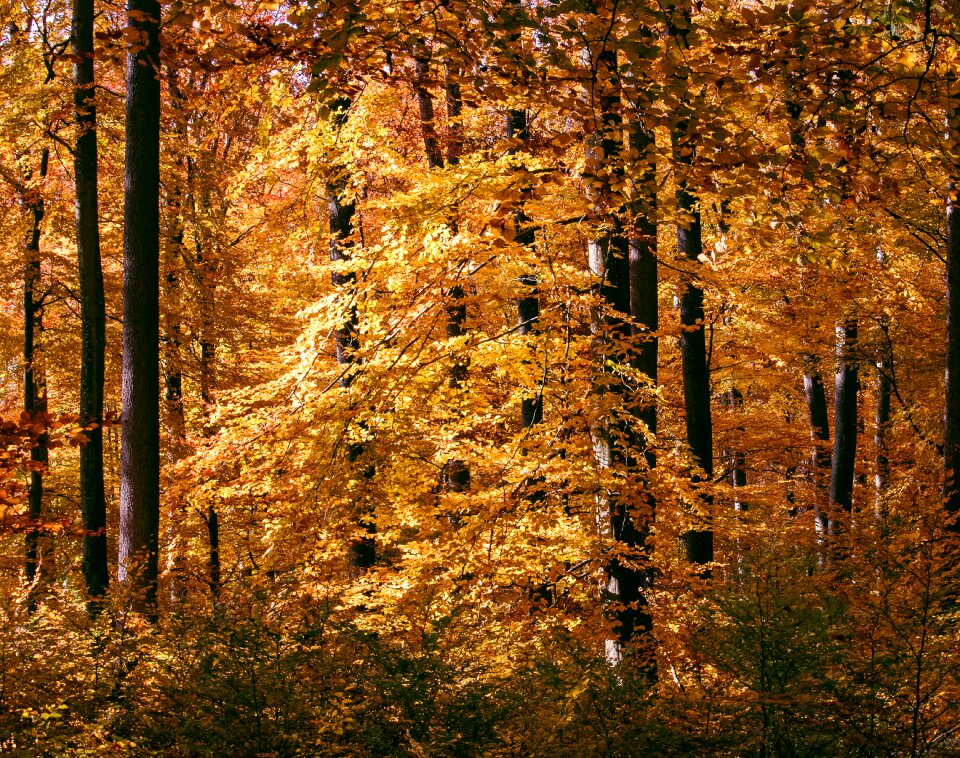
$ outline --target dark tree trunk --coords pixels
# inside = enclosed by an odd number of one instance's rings
[[[690,448],[694,464],[701,473],[694,473],[694,481],[711,481],[713,476],[713,439],[710,400],[710,376],[706,353],[704,293],[692,271],[684,275],[680,297],[681,334],[680,343],[687,441]],[[688,175],[695,162],[695,144],[690,122],[690,105],[681,102],[671,136],[673,157],[676,168],[676,191],[678,250],[693,267],[699,266],[703,248],[699,201],[688,185]],[[694,516],[695,525],[684,537],[687,559],[690,563],[703,564],[713,561],[713,533],[710,527],[711,498],[704,494],[701,507],[702,514]],[[687,47],[686,35],[690,27],[690,13],[687,7],[673,6],[668,33],[682,53]],[[688,73],[682,69],[676,74],[683,86],[688,87]]]
[[[43,323],[43,295],[41,291],[41,270],[40,247],[41,226],[45,213],[44,202],[39,188],[31,185],[33,176],[29,173],[24,179],[21,191],[21,202],[31,223],[24,244],[24,275],[23,300],[24,320],[23,343],[23,412],[33,421],[46,424],[47,405],[46,380],[42,341]],[[34,582],[42,563],[41,524],[43,505],[43,481],[48,461],[48,435],[45,431],[39,435],[31,451],[31,466],[28,493],[28,512],[31,523],[25,539],[25,571],[28,582]],[[50,153],[45,149],[41,153],[39,176],[40,184],[46,176]],[[31,593],[30,608],[35,607]]]
[[[215,608],[219,605],[221,590],[221,564],[219,540],[219,519],[216,507],[209,505],[206,519],[208,531],[209,548],[208,569],[209,585],[212,602]]]
[[[825,390],[817,360],[811,356],[805,356],[804,390],[807,404],[809,426],[813,445],[811,477],[813,481],[815,496],[814,510],[818,530],[821,534],[826,533],[829,525],[827,515],[822,507],[826,504],[827,478],[831,459],[826,447],[830,439],[827,405]]]
[[[887,514],[886,499],[889,475],[888,434],[891,416],[891,381],[892,359],[890,345],[882,347],[877,369],[875,427],[875,467],[876,513],[879,518],[885,518]]]
[[[520,275],[519,281],[523,292],[517,300],[519,334],[524,337],[532,337],[539,333],[540,301],[537,278],[534,272]],[[535,395],[523,397],[521,401],[521,427],[527,430],[543,421],[543,402],[542,391],[538,391]],[[508,138],[526,144],[529,139],[529,133],[526,109],[508,110],[506,121],[506,133]],[[533,250],[536,238],[536,230],[529,223],[522,207],[514,215],[514,239],[517,244]],[[542,489],[536,486],[539,482],[529,481],[527,484],[528,496],[532,501],[539,501],[543,496]],[[529,194],[527,188],[523,188],[524,199]]]
[[[430,169],[438,170],[445,166],[434,122],[434,108],[432,96],[427,88],[427,79],[429,72],[429,59],[421,52],[415,61],[416,76],[414,86],[418,104],[427,163]],[[446,334],[450,339],[462,336],[465,332],[467,314],[462,286],[455,284],[447,293],[447,311]],[[444,466],[446,488],[454,492],[464,492],[470,490],[470,468],[463,460],[452,459]],[[462,112],[462,106],[458,84],[448,82],[446,88],[446,100],[448,111],[448,119],[459,118]],[[453,388],[460,388],[468,377],[468,364],[465,358],[459,356],[450,370],[449,385]],[[459,163],[461,144],[459,131],[455,131],[448,145],[448,156],[452,165]],[[451,227],[456,230],[456,220],[452,219]]]
[[[943,451],[944,455],[944,481],[942,498],[947,513],[955,519],[960,511],[960,201],[956,200],[960,187],[960,180],[956,165],[950,165],[951,180],[948,187],[946,258],[946,289],[947,297],[945,402]],[[949,132],[949,143],[955,151],[960,139],[960,107],[956,107],[951,114]],[[951,524],[952,531],[960,532],[960,519]]]
[[[358,313],[354,298],[355,294],[356,276],[354,272],[343,273],[333,272],[332,283],[344,293],[343,300],[349,304],[335,335],[337,360],[339,365],[344,367],[339,386],[346,389],[351,386],[354,376],[351,368],[358,360],[356,353],[359,348],[358,329]],[[349,261],[350,240],[353,234],[354,201],[346,196],[346,181],[328,184],[327,191],[330,232],[330,258],[333,263]],[[376,558],[375,523],[373,513],[367,512],[366,506],[361,506],[360,526],[370,535],[357,538],[350,544],[350,563],[355,570],[362,571],[373,566]],[[346,122],[350,101],[342,97],[333,104],[334,124],[340,129]],[[350,445],[347,452],[348,462],[352,465],[361,460],[366,452],[363,443],[357,442]],[[374,467],[366,466],[361,474],[366,480],[374,476]]]
[[[735,499],[734,505],[736,510],[748,510],[748,506],[737,491],[743,489],[747,483],[745,454],[734,447],[729,453],[730,463],[730,479]],[[730,408],[736,414],[742,407],[742,394],[737,388],[730,388],[727,401]]]
[[[119,579],[130,587],[133,609],[155,615],[158,568],[159,491],[160,452],[159,447],[159,157],[160,91],[158,74],[160,4],[155,0],[128,0],[129,26],[143,42],[141,48],[127,54],[127,75],[124,215],[123,362],[121,479],[121,509],[119,549]]]
[[[462,104],[461,90],[459,81],[460,71],[456,66],[449,63],[445,65],[445,90],[447,114],[447,161],[449,165],[458,165],[463,149]]]
[[[838,367],[836,377],[833,460],[830,484],[830,500],[833,507],[838,506],[848,513],[852,510],[852,502],[857,441],[857,404],[859,385],[859,371],[856,357],[858,330],[856,319],[850,318],[837,331]],[[830,517],[835,518],[838,514],[834,512]]]
[[[640,366],[653,381],[656,376],[656,347],[647,340],[632,340],[634,329],[627,317],[637,318],[636,332],[645,338],[656,323],[656,296],[655,227],[651,205],[626,230],[622,222],[623,200],[615,192],[613,183],[624,176],[623,124],[620,97],[612,85],[617,73],[617,56],[613,50],[603,50],[597,58],[597,100],[600,107],[598,127],[587,146],[588,171],[598,207],[605,209],[607,232],[590,242],[590,267],[600,280],[600,293],[606,313],[601,328],[606,361],[623,361]],[[653,514],[652,501],[639,483],[636,451],[641,444],[650,462],[653,454],[637,420],[655,429],[655,412],[638,401],[640,388],[625,385],[620,378],[607,377],[602,391],[624,393],[631,418],[610,419],[601,433],[602,464],[635,473],[628,479],[637,491],[606,492],[612,541],[625,558],[615,557],[607,564],[607,597],[614,603],[617,639],[607,641],[607,658],[612,664],[620,661],[625,651],[637,652],[646,641],[640,638],[653,627],[646,599],[651,572],[637,566],[648,553],[647,539]],[[654,190],[646,169],[631,179],[644,185],[640,191],[646,195]],[[655,672],[652,662],[640,661],[644,670]],[[633,135],[639,146],[646,137]],[[637,206],[628,208],[636,214]]]
[[[420,121],[426,157],[429,168],[434,169],[443,167],[443,156],[436,130],[433,100],[428,88],[429,83],[428,79],[430,62],[428,53],[424,49],[421,41],[415,54],[415,69],[414,88],[419,108]],[[451,96],[448,89],[447,96]]]
[[[706,354],[704,294],[693,273],[684,275],[680,300],[680,312],[682,328],[680,343],[687,439],[695,465],[702,473],[702,480],[709,482],[713,476],[713,440],[710,401],[710,377]],[[701,224],[698,199],[687,189],[686,180],[682,175],[677,181],[676,199],[678,213],[684,218],[678,226],[678,249],[692,265],[700,265],[699,260],[703,252]],[[698,524],[685,535],[687,559],[692,563],[703,564],[713,561],[713,535],[708,514],[697,518]],[[674,160],[683,169],[693,165],[693,149],[686,122],[682,121],[673,133]],[[711,504],[710,497],[703,496],[703,510],[708,511]],[[695,474],[695,480],[701,480],[701,474]]]
[[[109,586],[106,528],[102,421],[103,417],[105,349],[105,300],[99,236],[97,127],[94,91],[94,0],[74,0],[71,31],[74,60],[74,104],[79,133],[74,152],[76,195],[76,229],[79,277],[81,325],[80,422],[86,429],[87,443],[80,449],[80,490],[82,522],[84,532],[82,567],[86,590],[89,597],[88,612],[92,615],[99,611],[101,598]]]

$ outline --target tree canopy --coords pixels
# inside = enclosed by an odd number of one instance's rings
[[[957,610],[960,491],[960,9],[946,0],[647,3],[636,0],[401,1],[131,0],[126,9],[96,0],[19,0],[0,3],[0,383],[0,746],[20,755],[957,755],[960,724]]]

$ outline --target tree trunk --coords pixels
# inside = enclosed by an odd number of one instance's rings
[[[643,333],[657,321],[645,310],[656,303],[655,226],[651,236],[650,219],[636,220],[629,233],[624,229],[613,185],[617,178],[623,177],[623,121],[619,94],[613,87],[618,67],[616,51],[602,49],[597,57],[597,84],[600,109],[598,128],[587,147],[588,166],[596,199],[609,231],[589,243],[591,269],[600,282],[599,287],[605,313],[601,328],[606,361],[644,362],[651,375],[656,376],[655,354],[648,342],[636,353],[633,329],[627,319],[638,308],[638,331]],[[617,639],[607,641],[606,657],[611,664],[618,664],[652,626],[646,599],[649,571],[636,568],[640,554],[646,555],[652,509],[646,492],[640,491],[606,492],[612,540],[619,553],[606,566],[607,577],[606,594],[614,605]],[[602,465],[636,472],[638,463],[634,450],[647,441],[633,419],[609,419],[599,435],[598,452]],[[626,405],[633,417],[641,410],[636,387],[627,387],[618,377],[604,383],[604,392],[628,393]],[[635,476],[627,480],[637,487]]]
[[[833,459],[830,484],[830,500],[833,507],[838,506],[848,513],[852,511],[852,501],[857,440],[857,404],[859,385],[859,372],[856,355],[858,330],[856,318],[849,318],[842,327],[837,327],[837,351],[838,367],[836,376]],[[830,519],[836,519],[837,514],[834,509]],[[836,524],[831,524],[832,531]]]
[[[888,511],[886,502],[889,474],[888,434],[891,416],[891,351],[888,344],[882,348],[877,367],[875,430],[875,468],[876,512],[877,518],[885,519]]]
[[[636,154],[640,162],[632,178],[634,197],[630,208],[632,220],[628,241],[630,308],[633,338],[629,358],[631,365],[646,377],[650,390],[656,389],[658,374],[659,285],[657,263],[657,195],[654,136],[640,123],[634,121],[629,130],[631,154]],[[653,590],[654,572],[652,565],[654,549],[650,541],[656,515],[656,501],[651,491],[639,491],[625,515],[629,522],[614,530],[626,534],[639,552],[641,569],[619,566],[618,586],[629,588],[630,604],[621,621],[622,638],[628,633],[635,639],[639,635],[649,635],[653,629],[653,619],[648,607],[647,595]],[[636,445],[642,450],[646,466],[651,470],[656,467],[656,452],[654,443],[659,421],[654,391],[648,399],[645,387],[635,387],[632,411],[639,421],[639,428],[632,433]],[[651,679],[656,677],[656,659],[651,655],[641,664]]]
[[[155,615],[158,567],[159,487],[159,160],[160,89],[158,76],[160,4],[155,0],[128,0],[129,26],[142,41],[140,48],[127,53],[127,77],[124,214],[123,361],[120,542],[118,578],[129,586],[133,609]]]
[[[713,440],[710,401],[710,377],[706,354],[704,294],[695,274],[691,272],[684,275],[680,297],[680,312],[682,328],[680,342],[687,440],[694,464],[701,473],[694,473],[694,481],[711,481],[713,476]],[[695,142],[690,127],[690,105],[682,101],[671,135],[673,158],[677,168],[676,191],[678,251],[686,257],[691,266],[699,266],[703,248],[699,200],[689,189],[687,175],[695,162]],[[690,563],[703,564],[713,561],[713,535],[710,525],[711,497],[704,495],[701,502],[702,514],[694,514],[694,526],[684,537],[687,559]],[[672,11],[681,22],[675,24],[672,20],[668,32],[682,53],[687,46],[686,36],[690,26],[690,9],[673,7]],[[689,78],[687,71],[681,70],[676,76],[687,90]]]
[[[947,514],[955,519],[960,511],[960,202],[958,198],[960,183],[956,163],[948,167],[951,179],[948,185],[946,259],[946,292],[947,296],[945,406],[944,419],[944,481],[942,498]],[[948,143],[954,153],[960,143],[960,107],[956,107],[950,115]],[[950,524],[953,531],[960,532],[960,520],[955,520]]]
[[[433,170],[443,169],[444,161],[435,127],[433,99],[427,87],[427,78],[429,71],[429,59],[422,49],[415,61],[416,75],[414,87],[419,109],[425,151],[428,167]],[[447,293],[447,310],[446,336],[451,339],[462,336],[465,332],[466,316],[463,287],[456,283]],[[444,466],[446,488],[453,492],[464,492],[470,490],[470,469],[467,463],[458,459],[452,459]],[[459,85],[448,83],[446,87],[448,118],[459,118],[462,112],[462,103],[460,99]],[[468,362],[459,356],[451,369],[449,384],[452,388],[460,388],[468,377]],[[461,147],[460,135],[456,130],[448,144],[448,156],[452,165],[459,163]],[[452,229],[456,230],[456,219],[451,221]]]
[[[734,508],[739,511],[748,510],[748,506],[737,491],[743,489],[747,484],[744,453],[734,448],[729,452],[730,464],[730,480],[734,493]],[[728,404],[732,412],[737,413],[742,409],[742,395],[738,389],[732,387],[728,393]]]
[[[45,211],[41,190],[32,184],[32,174],[24,177],[20,200],[31,223],[24,244],[23,306],[24,316],[23,347],[23,412],[31,421],[46,424],[47,404],[46,379],[42,341],[43,323],[43,295],[41,291],[40,233]],[[25,569],[27,581],[33,583],[42,564],[41,521],[43,507],[43,482],[48,460],[48,436],[45,431],[39,435],[31,451],[31,464],[28,493],[28,511],[31,522],[25,540]],[[39,183],[46,177],[50,153],[44,148],[40,160]],[[35,607],[31,592],[30,608]]]
[[[823,507],[826,501],[827,483],[827,472],[830,467],[830,457],[825,448],[830,439],[826,394],[817,360],[812,356],[805,356],[804,389],[807,404],[809,425],[813,445],[811,477],[813,481],[815,496],[814,511],[818,532],[823,535],[827,532],[829,525],[828,519]]]
[[[517,300],[519,330],[520,336],[534,336],[539,330],[540,302],[537,277],[532,272],[521,276],[519,281],[525,292]],[[527,429],[542,422],[543,414],[542,391],[535,395],[522,398],[521,405],[521,427]],[[510,110],[507,115],[506,126],[507,138],[527,143],[529,137],[526,110]],[[537,231],[529,224],[522,208],[514,214],[514,239],[516,243],[533,250]]]
[[[79,133],[74,152],[76,195],[76,225],[81,323],[80,418],[88,442],[80,449],[80,494],[83,531],[82,571],[89,600],[88,611],[93,616],[100,610],[100,599],[106,592],[109,582],[106,530],[106,506],[104,480],[103,423],[105,347],[105,300],[99,236],[97,127],[94,85],[94,0],[74,0],[71,35],[74,60],[74,104]]]
[[[341,273],[335,271],[332,275],[332,284],[344,293],[343,301],[350,303],[346,313],[335,333],[337,363],[344,368],[339,385],[346,390],[353,382],[353,374],[350,367],[357,363],[358,337],[358,311],[354,300],[356,279],[355,272]],[[350,260],[349,249],[355,211],[354,201],[346,196],[346,181],[336,181],[327,185],[330,233],[330,257],[332,262],[336,263]],[[350,563],[354,570],[362,571],[373,566],[376,558],[375,525],[374,514],[361,504],[360,526],[371,536],[364,536],[353,540],[350,546]],[[350,101],[341,97],[332,106],[335,127],[341,128],[346,122]],[[355,464],[362,459],[366,451],[362,442],[349,445],[347,456],[349,464]],[[361,475],[367,480],[374,476],[374,467],[366,466]]]
[[[713,474],[713,442],[710,400],[710,378],[706,355],[704,294],[693,273],[685,274],[680,299],[680,312],[682,328],[680,343],[687,441],[690,448],[694,464],[703,474],[694,474],[694,481],[711,481]],[[683,219],[678,225],[678,248],[692,265],[700,265],[699,259],[703,252],[701,224],[698,200],[688,191],[685,178],[678,177],[676,194],[677,210]],[[713,561],[713,534],[709,526],[709,510],[711,503],[709,496],[703,496],[704,515],[694,517],[697,525],[684,536],[687,558],[690,563],[704,564]],[[693,149],[686,122],[682,121],[673,133],[674,159],[680,167],[688,167],[693,165]]]

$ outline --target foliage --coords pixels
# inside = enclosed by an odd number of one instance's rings
[[[81,576],[78,451],[90,429],[76,422],[80,345],[70,149],[78,133],[71,104],[68,3],[23,1],[0,7],[0,387],[0,751],[18,755],[475,755],[946,756],[960,753],[956,527],[942,508],[946,205],[956,202],[959,18],[948,2],[579,2],[176,2],[163,5],[161,197],[162,500],[160,605],[155,623],[130,611],[129,588],[113,586],[99,614],[87,615]],[[138,42],[118,6],[98,4],[96,61],[101,223],[108,323],[105,432],[108,540],[113,555],[119,519],[119,445],[124,53]],[[854,318],[860,334],[848,350],[860,372],[853,507],[846,513],[826,496],[830,440],[812,441],[803,377],[832,385],[839,326]],[[704,293],[714,478],[691,456],[680,341],[689,333],[675,305],[691,282]],[[656,250],[656,327],[612,304],[608,272],[590,268],[592,251],[642,242]],[[36,373],[44,373],[49,410],[22,416],[23,301],[32,223],[40,236]],[[614,565],[640,574],[653,630],[611,656],[625,608],[609,579]],[[709,567],[688,565],[682,537],[707,523],[717,546]],[[41,570],[33,584],[24,579],[24,533],[43,535]],[[614,533],[618,506],[650,531],[632,545]],[[695,261],[678,248],[677,233],[702,224],[703,251]],[[42,518],[27,516],[31,474],[44,483]],[[657,377],[638,369],[637,352],[657,340]],[[521,299],[537,300],[536,324],[517,316]],[[371,566],[355,560],[364,540],[376,549]],[[543,409],[534,424],[521,421],[523,404]],[[677,191],[692,193],[696,215],[678,204]],[[831,516],[833,533],[816,528],[821,513]],[[885,391],[893,412],[879,419]]]

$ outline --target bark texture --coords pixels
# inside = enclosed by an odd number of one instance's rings
[[[71,40],[74,58],[73,74],[75,111],[79,132],[74,151],[74,166],[76,190],[76,232],[78,259],[81,324],[80,422],[86,429],[87,443],[80,449],[80,493],[83,531],[82,568],[86,591],[90,599],[88,609],[92,615],[100,609],[99,600],[108,588],[109,582],[106,530],[106,508],[104,478],[103,439],[104,370],[105,360],[105,302],[99,231],[97,123],[94,82],[94,0],[74,0],[72,17]]]
[[[954,177],[948,187],[946,256],[947,305],[944,434],[943,448],[944,454],[944,469],[943,502],[948,515],[955,517],[960,513],[960,198],[960,172],[954,164],[951,172]],[[951,112],[949,128],[949,140],[955,151],[960,141],[960,106]],[[954,521],[951,528],[955,531],[960,531],[960,521]]]
[[[127,82],[124,209],[123,348],[121,483],[121,503],[118,577],[129,586],[133,608],[153,615],[156,601],[158,566],[159,492],[160,451],[159,444],[159,159],[160,89],[158,76],[160,4],[154,0],[128,0],[129,24],[142,41],[127,54]]]

